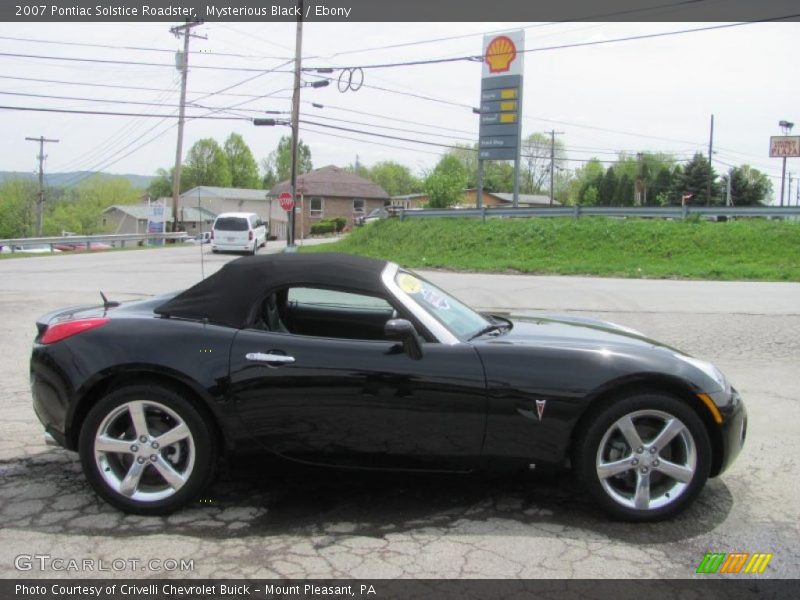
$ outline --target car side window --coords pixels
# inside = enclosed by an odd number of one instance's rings
[[[386,340],[385,325],[388,320],[396,317],[397,313],[391,304],[385,299],[369,295],[325,289],[302,287],[293,287],[270,295],[262,305],[262,313],[260,322],[266,330],[308,336],[357,340]]]

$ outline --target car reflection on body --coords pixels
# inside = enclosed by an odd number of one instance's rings
[[[98,494],[122,511],[160,515],[186,505],[210,483],[219,457],[258,453],[306,464],[351,468],[471,472],[503,465],[527,469],[536,464],[571,467],[595,503],[617,518],[650,521],[671,517],[689,506],[709,478],[721,474],[739,454],[746,434],[746,411],[738,393],[714,366],[654,341],[626,327],[585,318],[545,315],[525,320],[477,312],[423,278],[390,262],[333,253],[254,256],[232,261],[210,277],[185,291],[120,305],[104,299],[104,306],[63,309],[40,317],[31,360],[32,402],[51,442],[79,452],[84,473]]]

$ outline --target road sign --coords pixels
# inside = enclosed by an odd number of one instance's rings
[[[524,56],[524,31],[519,30],[485,36],[483,44],[483,64],[481,84],[480,121],[479,136],[479,160],[517,160],[520,145],[521,129],[522,79]]]
[[[800,136],[772,136],[770,139],[770,157],[800,157]]]
[[[278,198],[281,208],[286,211],[291,211],[294,207],[294,200],[292,194],[289,192],[283,192],[279,194]]]

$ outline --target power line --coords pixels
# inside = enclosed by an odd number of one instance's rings
[[[63,113],[110,116],[126,116],[156,118],[175,118],[178,116],[173,114],[168,115],[158,114],[117,112],[107,111],[96,111],[69,109],[56,109],[40,107],[7,106],[3,105],[0,110],[11,110],[41,112]],[[244,120],[248,121],[251,120],[243,117],[227,117],[203,115],[192,115],[185,118],[190,119],[234,120],[240,121]]]
[[[50,83],[68,85],[132,90],[139,91],[174,92],[175,88],[171,89],[140,86],[133,86],[109,84],[94,83],[75,81],[70,81],[47,79],[0,75],[0,79],[8,79],[41,83]],[[229,93],[220,91],[212,92],[188,91],[189,94],[197,94],[216,95],[242,97],[261,98],[261,96],[255,94],[233,93]],[[236,84],[223,89],[231,89],[249,81],[249,79],[239,84]],[[265,71],[264,74],[270,73]]]
[[[167,67],[174,69],[176,65],[167,63],[155,63],[139,61],[127,61],[104,59],[97,59],[43,55],[37,55],[10,53],[0,52],[0,56],[4,56],[18,58],[25,58],[51,60],[74,62],[81,62],[105,64],[132,65],[139,66]],[[192,69],[201,69],[231,71],[258,72],[265,72],[265,69],[254,68],[250,67],[230,67],[203,65],[194,65]]]
[[[332,58],[352,54],[421,45],[494,34],[504,32],[505,30],[487,31],[406,42],[374,47],[370,47],[334,53],[323,58]],[[674,8],[685,5],[692,5],[705,0],[680,0],[676,2],[672,2],[652,7],[648,7],[591,15],[570,20],[570,22],[587,21],[644,12],[658,12],[665,8]],[[520,28],[526,30],[564,24],[561,22],[546,22]]]
[[[610,39],[585,42],[579,42],[534,48],[523,49],[520,53],[533,53],[572,48],[593,46],[630,41],[634,41],[715,30],[745,26],[753,24],[788,20],[799,17],[800,13],[748,22],[742,22],[708,26],[691,29],[676,30],[667,32],[644,34]],[[483,62],[483,55],[467,55],[460,56],[390,63],[325,67],[308,67],[303,71],[314,71],[331,69],[336,70],[365,69],[391,68],[409,66],[414,66],[447,63],[463,61]]]
[[[172,49],[147,47],[103,44],[94,43],[25,38],[6,36],[0,36],[0,40],[4,40],[45,44],[96,48],[154,52],[175,54],[176,50]],[[287,57],[282,57],[259,55],[251,55],[230,53],[195,51],[190,51],[190,54],[197,55],[232,58],[239,58],[269,60],[287,60]]]

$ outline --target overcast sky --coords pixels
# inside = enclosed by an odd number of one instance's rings
[[[768,158],[768,136],[780,134],[777,121],[784,119],[798,123],[795,133],[800,133],[800,79],[796,57],[800,56],[800,23],[764,23],[696,33],[586,47],[526,53],[525,62],[523,135],[556,129],[567,148],[570,169],[592,156],[613,161],[616,151],[670,151],[682,159],[707,150],[710,114],[715,114],[715,166],[720,173],[729,164],[748,163],[768,173],[779,190],[781,160]],[[0,105],[171,114],[179,101],[179,78],[171,52],[89,47],[0,39],[0,53],[26,54],[160,63],[166,66],[118,65],[0,56]],[[479,104],[480,64],[474,61],[365,70],[365,85],[432,97],[434,101],[367,87],[341,94],[335,86],[302,89],[303,116],[328,124],[441,143],[476,142],[478,117],[468,108]],[[303,44],[304,66],[353,66],[480,54],[484,32],[525,28],[526,49],[715,25],[706,23],[579,23],[549,24],[521,23],[305,23]],[[93,170],[150,175],[174,162],[177,120],[122,116],[92,116],[0,110],[0,170],[35,171],[37,147],[23,138],[42,135],[61,141],[47,146],[47,171]],[[295,28],[293,23],[209,23],[194,30],[209,38],[192,40],[190,65],[271,69],[293,58]],[[364,163],[395,159],[419,173],[433,166],[444,149],[332,130],[322,133],[301,129],[301,137],[311,148],[314,165]],[[132,46],[173,51],[180,48],[167,23],[101,24],[1,23],[0,36],[64,42]],[[290,111],[291,64],[230,89],[229,94],[274,95],[268,99],[218,94],[196,101],[201,107],[237,107],[216,116],[258,116],[256,110]],[[286,127],[255,127],[246,121],[192,120],[186,124],[184,152],[198,139],[211,136],[221,142],[233,131],[242,134],[260,162],[289,131]],[[259,72],[189,68],[188,101],[255,77]],[[7,92],[167,104],[163,107],[15,96]],[[15,77],[152,88],[164,91],[107,88],[20,80]],[[789,170],[800,175],[800,159],[789,159]],[[208,108],[188,108],[188,114],[208,114]],[[436,130],[405,120],[446,128]],[[325,105],[323,109],[311,107],[311,101]]]

